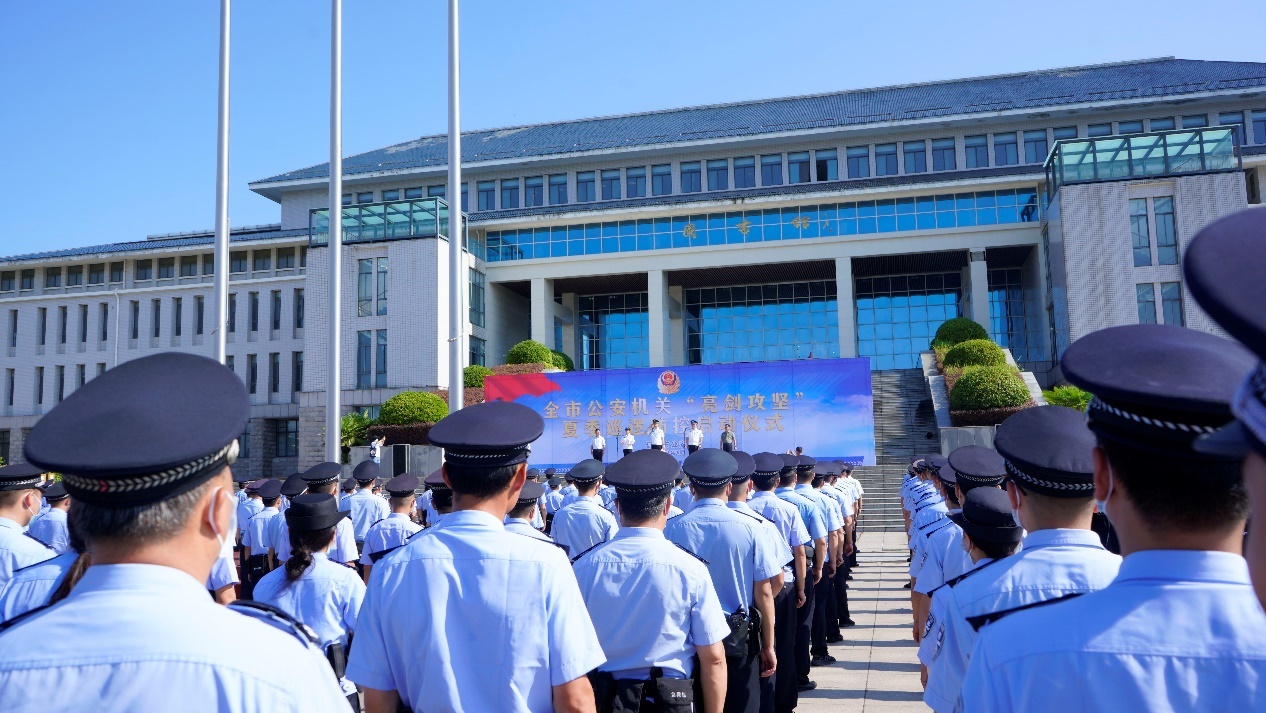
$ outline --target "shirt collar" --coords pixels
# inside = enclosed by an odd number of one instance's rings
[[[707,498],[696,500],[694,506],[695,508],[704,507],[725,507],[726,501],[716,498]]]
[[[737,510],[745,510],[750,512],[754,512],[750,507],[747,502],[731,501],[726,502],[726,507]]]
[[[613,536],[612,540],[631,538],[641,538],[658,539],[662,540],[666,539],[662,530],[652,527],[623,527]]]
[[[1098,535],[1092,531],[1079,529],[1056,528],[1036,531],[1027,533],[1022,542],[1023,551],[1056,546],[1088,546],[1102,549],[1102,545]]]
[[[794,490],[800,492],[809,491],[814,489],[810,483],[798,483],[794,486]]]
[[[775,497],[775,491],[754,491],[751,494],[750,500],[754,500],[767,497]]]
[[[390,513],[387,518],[395,518],[410,519],[409,514],[405,513]]]
[[[118,564],[114,565],[93,565],[87,569],[71,596],[93,591],[136,591],[168,597],[174,594],[184,597],[195,597],[207,599],[205,582],[197,581],[187,573],[171,567],[148,564]]]
[[[319,559],[328,559],[328,549],[327,551],[315,552],[311,553],[314,560]]]
[[[775,489],[774,493],[795,492],[795,487],[793,486],[780,486]]]
[[[1242,585],[1250,585],[1247,562],[1242,556],[1230,553],[1195,550],[1145,550],[1128,555],[1124,559],[1115,582],[1151,580],[1215,582]]]
[[[16,522],[7,518],[0,517],[0,527],[3,527],[20,531],[22,531],[24,528]]]
[[[445,528],[468,527],[482,529],[488,529],[505,530],[502,520],[488,513],[478,510],[455,510],[443,516],[443,524]]]
[[[504,524],[518,523],[526,525],[531,526],[530,520],[526,518],[519,518],[505,517]]]

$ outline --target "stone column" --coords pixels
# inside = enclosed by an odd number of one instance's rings
[[[839,356],[845,358],[857,356],[856,320],[855,298],[853,290],[854,286],[851,261],[851,257],[837,257],[835,261],[836,265],[838,338],[839,344]]]
[[[665,366],[669,364],[669,351],[671,347],[669,306],[670,302],[666,277],[662,270],[649,270],[648,277],[649,365],[654,367]]]
[[[990,328],[989,303],[988,296],[988,274],[984,248],[969,250],[969,278],[970,300],[970,317],[981,325],[988,332]]]
[[[531,339],[553,348],[554,305],[553,294],[553,280],[542,278],[532,278],[531,283]]]

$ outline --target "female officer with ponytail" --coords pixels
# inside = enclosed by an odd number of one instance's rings
[[[267,574],[257,583],[254,594],[255,601],[279,608],[311,628],[321,643],[353,710],[360,711],[355,685],[344,677],[347,648],[367,588],[353,569],[329,561],[327,553],[333,541],[338,522],[349,515],[348,511],[340,511],[335,496],[327,494],[304,494],[291,499],[291,505],[284,515],[289,533],[291,552],[284,566]]]

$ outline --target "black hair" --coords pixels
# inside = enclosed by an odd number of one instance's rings
[[[652,495],[617,492],[618,507],[624,526],[633,526],[632,523],[642,523],[652,520],[662,511],[671,494],[671,490],[666,490],[658,494]]]
[[[796,479],[796,471],[793,469],[789,471],[780,471],[778,486],[782,487],[787,487],[795,483]]]
[[[985,556],[991,559],[1001,559],[1015,554],[1019,548],[1020,542],[1007,543],[980,542],[973,539],[972,544],[983,552]]]
[[[725,498],[725,484],[715,485],[707,485],[692,481],[695,497],[698,499],[721,498]]]
[[[1207,461],[1148,453],[1133,447],[1104,439],[1097,439],[1111,466],[1115,482],[1123,486],[1129,498],[1152,529],[1181,532],[1221,530],[1247,518],[1249,509],[1247,493],[1243,485],[1239,461]]]
[[[303,531],[289,528],[289,537],[292,550],[291,555],[284,565],[287,584],[296,581],[313,562],[313,552],[324,550],[332,542],[336,529],[336,525],[319,530]]]
[[[532,510],[536,508],[538,501],[534,500],[523,504],[516,504],[514,508],[508,513],[510,517],[519,518],[525,518],[529,517]]]
[[[958,506],[962,506],[958,498],[957,493],[953,484],[942,481],[945,498],[949,503]]]
[[[263,498],[262,500],[264,507],[271,507],[276,506],[280,498]]]
[[[412,492],[410,494],[402,496],[389,496],[389,503],[390,507],[401,507],[405,505],[411,497],[416,497]]]
[[[753,485],[757,490],[764,491],[770,490],[778,486],[779,480],[778,475],[770,476],[761,476],[753,475],[751,479]]]
[[[432,502],[432,507],[438,511],[442,509],[451,510],[453,503],[453,490],[446,488],[438,488],[433,491]]]
[[[458,465],[447,463],[445,468],[449,483],[454,493],[480,498],[488,498],[502,492],[508,488],[521,464],[516,464],[491,468],[485,467]]]

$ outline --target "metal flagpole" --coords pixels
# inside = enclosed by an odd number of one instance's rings
[[[342,0],[332,0],[331,53],[330,134],[328,238],[329,261],[329,299],[327,309],[328,332],[327,347],[328,353],[326,395],[326,460],[332,462],[341,462],[341,413],[341,277],[342,217],[341,107],[342,89],[341,63],[342,55]]]
[[[229,120],[230,0],[220,0],[220,30],[219,63],[217,156],[214,274],[213,278],[215,327],[213,331],[213,357],[221,363],[226,362],[226,337],[228,318],[229,246],[228,194],[229,188]]]
[[[459,410],[463,407],[463,337],[466,317],[463,308],[463,297],[467,284],[462,238],[464,234],[461,198],[461,148],[460,144],[458,0],[448,0],[448,7],[448,110],[448,182],[446,197],[450,207],[450,226],[448,240],[450,277],[449,304],[449,413]]]

